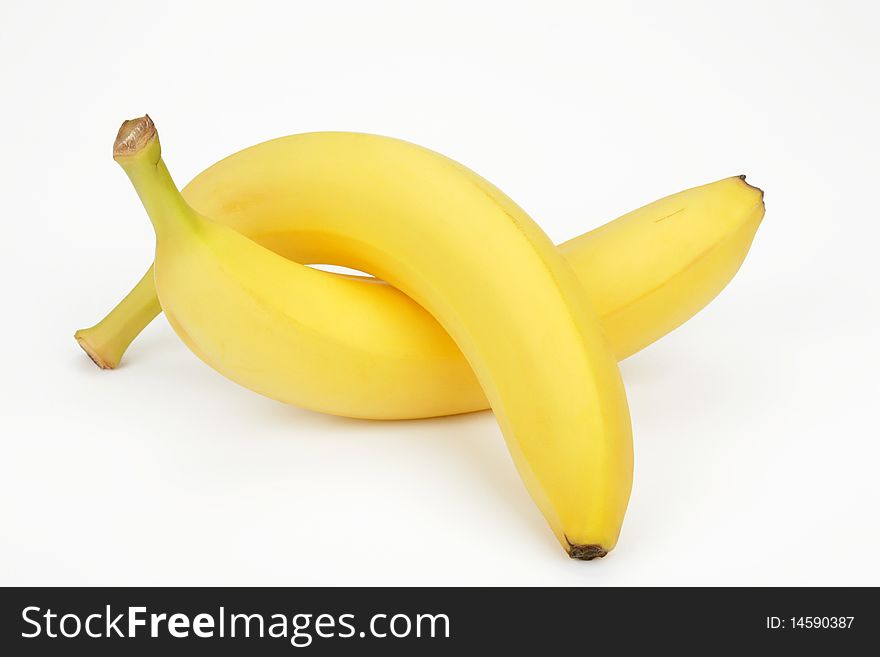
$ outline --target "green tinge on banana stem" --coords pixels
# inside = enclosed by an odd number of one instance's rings
[[[78,343],[93,361],[102,369],[115,369],[129,345],[161,311],[154,289],[153,280],[153,267],[151,266],[130,293],[105,317],[97,324],[89,328],[77,330],[74,336]]]

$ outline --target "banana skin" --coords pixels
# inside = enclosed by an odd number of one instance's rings
[[[741,266],[764,214],[763,192],[745,182],[745,176],[734,176],[664,197],[557,247],[577,275],[586,297],[598,313],[607,340],[618,361],[628,357],[681,325],[706,305],[726,286]],[[360,401],[358,415],[380,419],[404,419],[457,414],[489,408],[488,402],[463,355],[439,324],[422,307],[391,286],[377,279],[320,272],[316,282],[330,276],[351,281],[350,306],[340,307],[327,326],[313,326],[316,332],[348,329],[362,338],[343,340],[343,345],[357,342],[359,346],[344,355],[350,365],[343,381],[328,387],[329,400],[319,405],[328,412],[347,415],[366,389],[375,393]],[[311,236],[298,215],[273,210],[274,198],[242,210],[251,174],[240,152],[202,172],[183,191],[184,198],[201,212],[281,254],[306,265],[323,261],[308,247]],[[98,325],[77,331],[74,337],[101,368],[116,368],[130,343],[160,311],[151,267],[134,288]],[[306,300],[322,293],[322,285],[302,291]],[[261,156],[260,146],[249,149],[249,160]],[[294,144],[303,136],[294,136],[281,143]],[[277,192],[283,197],[293,193],[287,189]],[[374,405],[364,410],[364,401]],[[344,327],[337,326],[344,316]]]
[[[458,163],[406,142],[350,133],[317,133],[299,137],[294,146],[281,139],[252,148],[243,169],[252,174],[239,201],[242,212],[258,218],[274,213],[304,217],[298,233],[309,235],[309,250],[322,261],[343,262],[388,281],[431,313],[464,355],[497,418],[518,471],[561,545],[575,559],[603,557],[616,544],[632,485],[632,440],[628,408],[616,361],[570,267],[535,223],[502,192]],[[331,276],[302,265],[193,210],[177,190],[162,159],[158,136],[148,116],[123,124],[113,154],[134,185],[153,224],[157,239],[154,278],[160,304],[174,330],[195,354],[230,379],[274,399],[323,411],[354,366],[342,354],[385,347],[385,336],[370,333],[383,309],[363,304],[358,280]],[[376,406],[373,392],[349,385],[345,415],[372,417]],[[339,317],[340,307],[358,319],[358,331],[351,331]],[[215,190],[207,190],[215,204],[224,202]],[[405,348],[421,346],[412,335]],[[295,189],[279,203],[280,191]]]

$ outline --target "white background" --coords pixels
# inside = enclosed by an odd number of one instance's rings
[[[0,4],[3,355],[0,461],[0,584],[461,584],[471,585],[725,584],[880,584],[878,385],[878,71],[877,14],[869,2],[277,2],[28,2]],[[623,364],[635,429],[636,485],[618,548],[605,560],[588,563],[567,560],[517,478],[491,413],[428,421],[381,423],[338,419],[282,406],[225,381],[187,351],[160,317],[135,344],[118,371],[98,371],[73,342],[72,331],[96,322],[143,273],[153,250],[153,233],[132,188],[109,154],[119,122],[147,112],[156,120],[171,171],[181,184],[222,156],[271,137],[322,129],[369,131],[409,139],[460,160],[509,192],[558,242],[677,190],[743,172],[766,192],[767,215],[741,272],[717,300],[684,327]]]

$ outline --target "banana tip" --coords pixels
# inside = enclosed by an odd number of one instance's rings
[[[741,174],[737,177],[747,186],[759,192],[763,202],[764,194],[764,190],[758,187],[747,182],[747,178],[746,174]]]
[[[134,155],[143,149],[157,134],[155,126],[148,114],[141,117],[124,121],[119,130],[113,146],[113,157],[116,158]]]
[[[82,330],[75,332],[74,337],[79,345],[89,357],[99,368],[104,370],[109,369],[114,369],[116,365],[102,358],[100,354],[89,342]]]
[[[568,553],[571,558],[576,560],[589,561],[606,556],[608,551],[603,548],[599,545],[593,544],[571,544],[570,542]]]

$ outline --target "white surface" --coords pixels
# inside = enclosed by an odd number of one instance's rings
[[[868,2],[607,3],[513,2],[412,3],[264,2],[41,3],[30,0],[0,4],[3,221],[4,364],[0,448],[0,584],[564,584],[880,584],[878,385],[878,115],[876,9]],[[151,257],[153,233],[130,185],[109,154],[119,122],[148,111],[158,124],[168,164],[180,184],[226,154],[270,137],[319,129],[361,130],[402,137],[446,153],[487,176],[526,208],[558,242],[642,204],[686,187],[741,173],[766,190],[767,216],[740,275],[714,303],[686,326],[624,364],[637,444],[635,488],[619,546],[606,560],[583,564],[566,559],[519,482],[491,414],[419,422],[377,423],[343,420],[281,406],[227,382],[187,352],[161,317],[131,349],[121,370],[99,372],[76,346],[71,333],[98,320],[139,277]]]

